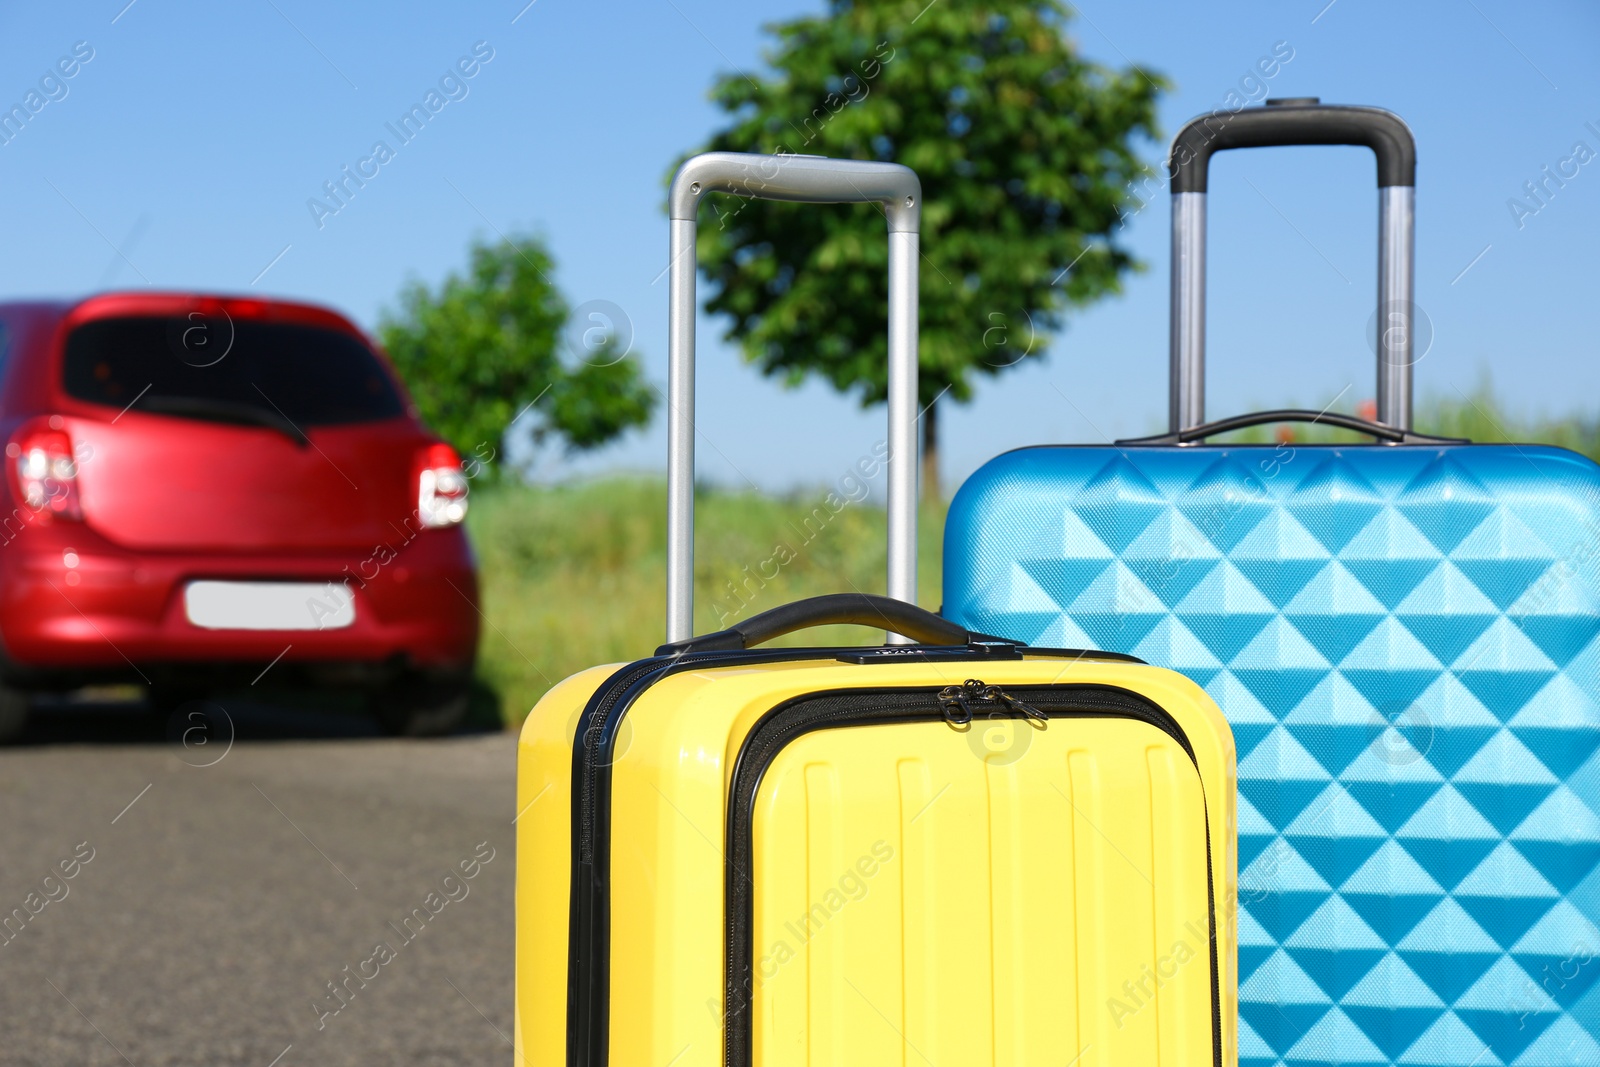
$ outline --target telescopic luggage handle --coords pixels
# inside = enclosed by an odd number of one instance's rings
[[[888,406],[888,595],[911,604],[916,598],[916,488],[918,368],[918,264],[921,189],[916,173],[903,165],[807,156],[711,152],[692,157],[679,168],[670,188],[668,488],[667,642],[682,642],[693,636],[694,408],[697,207],[706,193],[721,192],[752,198],[813,203],[873,202],[879,204],[886,218],[889,239]]]
[[[1320,104],[1316,99],[1268,100],[1265,107],[1203,115],[1191,120],[1175,137],[1168,165],[1173,197],[1172,236],[1169,430],[1176,432],[1204,424],[1206,190],[1210,156],[1220,150],[1249,147],[1335,144],[1371,147],[1377,158],[1379,217],[1377,421],[1403,431],[1412,426],[1414,196],[1416,159],[1414,138],[1402,118],[1378,108]]]

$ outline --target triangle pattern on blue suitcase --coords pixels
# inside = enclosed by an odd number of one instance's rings
[[[1240,1063],[1254,1067],[1373,1064],[1455,1067],[1600,1063],[1600,607],[1600,468],[1568,452],[1539,446],[1201,448],[1036,448],[1006,454],[982,468],[956,496],[946,530],[944,614],[967,627],[1045,645],[1077,638],[1189,674],[1216,699],[1232,723],[1239,755]]]

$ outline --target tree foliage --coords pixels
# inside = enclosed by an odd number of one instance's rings
[[[1069,11],[1060,0],[988,0],[978,3],[883,0],[830,0],[828,14],[773,25],[772,76],[723,75],[712,96],[732,120],[706,147],[711,150],[810,154],[905,163],[919,173],[923,186],[921,283],[921,400],[926,406],[945,393],[959,401],[971,399],[975,374],[991,375],[1043,351],[1068,310],[1118,290],[1120,277],[1136,263],[1115,239],[1121,218],[1143,206],[1133,187],[1147,174],[1134,149],[1138,138],[1156,136],[1155,105],[1163,80],[1139,70],[1113,71],[1083,60],[1066,34]],[[732,318],[728,335],[761,370],[793,384],[814,373],[871,404],[885,399],[887,251],[883,216],[873,205],[827,208],[723,197],[702,213],[698,251],[711,290],[706,309]]]
[[[539,416],[533,433],[537,444],[553,435],[574,450],[590,449],[608,442],[626,430],[649,422],[656,400],[635,359],[614,349],[615,335],[590,348],[567,343],[569,308],[550,278],[555,266],[539,240],[524,237],[496,244],[474,243],[465,275],[450,274],[436,291],[414,282],[401,293],[398,312],[384,314],[379,329],[380,338],[410,390],[424,421],[465,455],[492,465],[507,426],[530,401]]]

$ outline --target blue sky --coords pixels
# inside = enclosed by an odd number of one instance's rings
[[[765,23],[818,9],[818,2],[500,0],[451,4],[239,0],[225,5],[152,0],[80,0],[70,4],[0,5],[0,105],[16,104],[83,41],[94,53],[70,78],[45,83],[52,98],[0,152],[0,296],[71,295],[130,285],[262,292],[330,303],[370,327],[408,279],[434,282],[461,265],[469,238],[529,229],[548,239],[570,301],[608,300],[626,311],[651,377],[664,381],[667,223],[662,211],[664,167],[720,123],[705,94],[717,72],[760,69]],[[1419,141],[1417,299],[1435,329],[1431,348],[1416,370],[1419,396],[1457,396],[1490,375],[1505,405],[1521,413],[1594,412],[1600,399],[1600,342],[1596,341],[1594,243],[1600,232],[1600,162],[1585,164],[1534,213],[1516,219],[1507,202],[1565,159],[1579,140],[1600,153],[1600,7],[1577,1],[1523,6],[1507,0],[1087,3],[1070,30],[1087,56],[1111,65],[1141,64],[1175,81],[1160,110],[1166,137],[1192,115],[1216,106],[1278,41],[1295,53],[1269,85],[1272,94],[1392,107],[1410,123]],[[1376,196],[1370,154],[1354,148],[1227,152],[1212,165],[1208,414],[1370,397],[1374,371],[1364,329],[1375,299]],[[1048,351],[1031,356],[945,420],[947,490],[994,452],[1021,445],[1148,433],[1164,424],[1169,210],[1164,192],[1131,221],[1127,241],[1148,266],[1123,292],[1075,318]],[[700,379],[701,475],[717,482],[779,488],[836,480],[881,436],[881,408],[865,412],[821,386],[786,391],[745,367],[704,321]],[[333,216],[315,219],[306,202],[364,158],[398,118],[483,41],[472,77],[446,83],[452,100]],[[578,463],[548,461],[548,474],[661,467],[664,430],[657,425]],[[1165,141],[1144,146],[1152,164],[1164,156]]]

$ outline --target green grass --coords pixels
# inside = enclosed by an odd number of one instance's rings
[[[475,491],[467,526],[478,554],[485,616],[479,663],[480,678],[497,693],[503,721],[516,726],[552,683],[589,666],[647,656],[664,638],[665,584],[665,485],[657,480],[615,478],[552,488],[533,488],[507,482]],[[885,563],[883,510],[868,503],[828,504],[826,488],[777,498],[748,493],[702,491],[697,497],[695,632],[707,633],[791,600],[835,591],[882,591]],[[1417,409],[1419,430],[1483,442],[1543,442],[1573,449],[1600,461],[1600,422],[1590,419],[1516,419],[1497,408],[1486,385],[1467,401],[1430,401]],[[939,604],[943,511],[924,510],[920,527],[920,601],[931,608]],[[851,644],[878,641],[876,630],[836,627],[806,631],[775,642]],[[1295,425],[1295,441],[1310,443],[1371,440],[1327,427]],[[1274,441],[1273,428],[1257,428],[1219,440]]]
[[[588,666],[648,656],[664,638],[666,487],[656,480],[616,478],[551,488],[499,484],[475,492],[467,525],[479,558],[485,625],[478,658],[481,678],[498,693],[507,725],[517,725],[552,684]],[[823,489],[784,497],[702,490],[697,496],[695,632],[714,631],[769,608],[804,597],[853,589],[882,592],[885,567],[885,515],[871,503],[849,503]],[[925,511],[920,524],[920,589],[924,605],[938,605],[943,512]],[[876,643],[881,632],[853,627],[829,627],[793,635],[773,643]]]
[[[1419,430],[1444,436],[1461,437],[1480,443],[1541,443],[1566,448],[1600,462],[1600,420],[1588,416],[1561,418],[1542,416],[1529,419],[1514,418],[1497,409],[1487,385],[1465,402],[1450,403],[1432,402],[1419,409],[1417,419]]]

